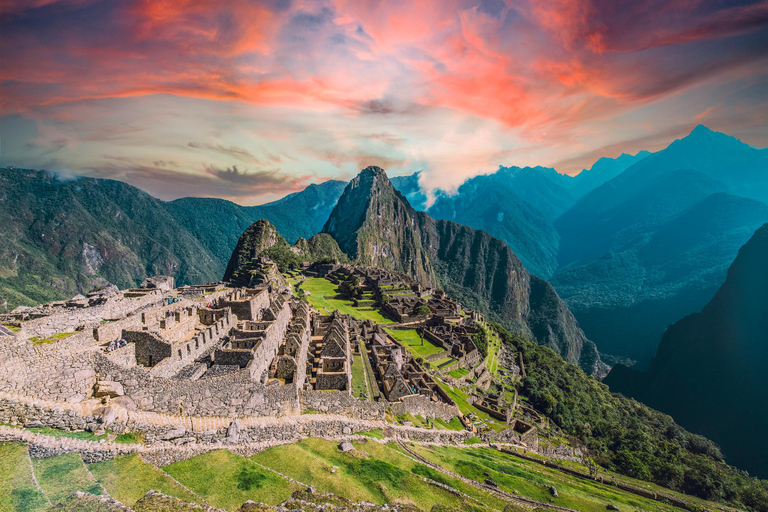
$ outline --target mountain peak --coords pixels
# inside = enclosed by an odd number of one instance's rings
[[[360,172],[360,175],[368,174],[380,176],[387,177],[386,172],[385,170],[380,167],[376,166],[369,166],[365,168]]]

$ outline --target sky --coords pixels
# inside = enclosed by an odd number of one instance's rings
[[[368,165],[379,165],[395,176],[421,171],[422,187],[452,190],[470,176],[493,172],[500,166],[548,166],[573,175],[603,156],[659,150],[701,123],[760,147],[768,146],[768,1],[662,0],[457,0],[417,1],[319,0],[315,1],[177,0],[1,0],[0,5],[0,164],[127,181],[165,200],[185,196],[222,197],[243,204],[261,204],[328,179],[348,180]]]

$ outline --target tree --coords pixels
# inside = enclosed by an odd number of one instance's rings
[[[415,315],[420,316],[426,316],[430,314],[431,314],[431,310],[428,306],[424,305],[420,305],[416,307],[414,311]]]

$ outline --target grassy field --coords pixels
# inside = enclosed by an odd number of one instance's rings
[[[355,443],[356,451],[344,453],[339,450],[336,442],[310,438],[291,445],[275,447],[253,456],[253,460],[268,467],[272,467],[297,480],[323,491],[337,494],[356,501],[367,501],[379,504],[411,504],[425,510],[431,509],[434,504],[469,510],[479,510],[479,503],[473,500],[468,501],[424,481],[422,477],[426,476],[455,487],[493,508],[503,509],[503,504],[490,494],[479,491],[461,482],[447,478],[412,460],[397,451],[372,441],[367,443]]]
[[[249,500],[275,505],[285,500],[300,487],[244,458],[225,450],[217,450],[163,467],[167,473],[206,500],[213,506],[233,511],[239,510],[242,504]]]
[[[674,509],[659,502],[633,495],[599,483],[575,477],[551,468],[547,468],[489,448],[481,447],[470,449],[463,449],[452,447],[430,447],[412,446],[413,450],[432,462],[468,478],[479,481],[490,478],[503,489],[509,492],[519,491],[520,495],[561,506],[572,508],[585,512],[605,511],[608,504],[614,504],[622,511],[648,510],[663,511]],[[554,499],[548,490],[551,485],[557,489],[558,497]]]
[[[89,472],[79,453],[70,453],[44,459],[33,459],[33,467],[36,480],[50,501],[54,503],[62,500],[75,491],[80,491],[98,495],[102,494],[102,488]]]
[[[402,330],[396,329],[385,329],[388,333],[406,347],[412,353],[414,357],[420,357],[424,358],[444,351],[443,348],[433,344],[427,340],[422,338],[415,329]]]
[[[112,460],[90,464],[88,468],[96,479],[100,482],[111,496],[127,505],[131,506],[151,489],[187,501],[199,501],[199,499],[174,480],[166,475],[159,469],[141,460],[138,455],[129,455],[116,458]]]
[[[15,443],[1,443],[0,448],[0,511],[43,511],[48,507],[49,503],[46,497],[34,484],[32,470],[26,446]]]
[[[332,298],[325,297],[336,297],[338,294],[336,285],[323,278],[306,278],[301,285],[301,289],[309,293],[306,297],[312,307],[323,314],[329,314],[335,310],[339,310],[341,313],[348,314],[363,320],[369,319],[381,323],[390,323],[393,321],[383,316],[378,310],[366,310],[369,308],[358,308],[354,307],[351,301],[346,299]]]

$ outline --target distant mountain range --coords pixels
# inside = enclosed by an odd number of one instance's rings
[[[690,315],[675,323],[665,332],[649,371],[643,373],[621,366],[615,367],[605,380],[610,387],[671,415],[683,426],[711,438],[722,447],[730,462],[762,477],[768,476],[768,439],[765,435],[768,424],[768,286],[768,224],[764,224],[741,249],[728,271],[725,282],[701,312]]]
[[[0,309],[68,298],[109,281],[123,288],[137,285],[148,275],[171,274],[181,285],[220,280],[242,232],[258,219],[269,218],[291,243],[319,232],[347,183],[338,181],[327,181],[263,206],[244,207],[223,199],[185,198],[169,202],[159,200],[134,187],[118,181],[88,178],[62,179],[53,172],[5,168],[0,170],[0,274]]]

